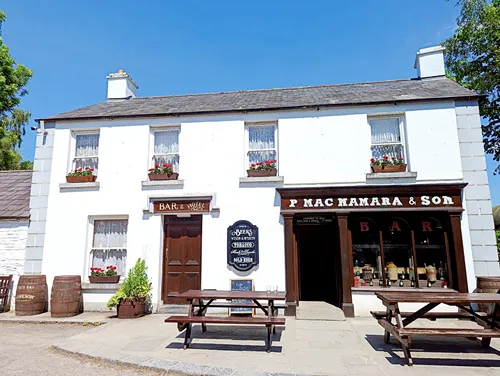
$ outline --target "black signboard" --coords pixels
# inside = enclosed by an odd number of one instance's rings
[[[227,263],[239,271],[247,271],[258,265],[259,261],[258,240],[258,228],[247,221],[241,220],[228,227],[227,234]]]

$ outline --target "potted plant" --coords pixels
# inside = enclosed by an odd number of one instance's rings
[[[371,164],[372,171],[375,173],[380,173],[401,172],[405,172],[407,167],[407,163],[406,165],[403,158],[398,158],[394,157],[390,158],[387,156],[383,156],[382,158],[378,159],[373,158],[370,160]]]
[[[252,163],[247,171],[247,177],[256,177],[275,176],[277,175],[276,160],[267,160],[263,162]]]
[[[93,173],[94,169],[90,167],[85,167],[85,170],[80,167],[69,173],[66,177],[66,181],[69,183],[96,182],[96,177]]]
[[[133,268],[129,270],[128,274],[118,291],[113,295],[107,303],[108,308],[117,307],[117,314],[118,318],[136,318],[144,316],[145,312],[145,304],[152,288],[151,283],[147,276],[147,267],[144,260],[139,258]]]
[[[167,163],[164,163],[161,167],[159,164],[155,164],[155,167],[148,170],[148,174],[149,180],[177,180],[178,178],[178,173],[174,172],[171,164]]]
[[[89,278],[90,283],[118,283],[120,279],[120,275],[117,275],[116,266],[106,266],[106,270],[101,268],[95,267],[90,268],[91,274]]]

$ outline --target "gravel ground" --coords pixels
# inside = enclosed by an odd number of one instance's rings
[[[113,376],[160,375],[158,373],[147,370],[134,370],[115,365],[104,364],[88,359],[74,357],[63,354],[51,348],[52,343],[83,332],[91,328],[80,325],[32,324],[22,324],[0,323],[0,351],[1,375],[18,376],[59,376],[100,375]]]

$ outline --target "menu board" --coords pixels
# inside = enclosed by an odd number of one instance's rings
[[[231,291],[254,291],[253,283],[253,279],[231,279],[230,282]],[[231,307],[229,311],[230,315],[237,314],[253,314],[254,310],[250,307]],[[232,302],[235,303],[252,303],[252,300],[233,299]]]
[[[248,271],[258,265],[259,261],[258,238],[258,227],[249,222],[244,220],[241,220],[228,227],[227,234],[227,264],[239,271]]]

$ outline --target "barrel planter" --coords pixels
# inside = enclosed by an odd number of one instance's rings
[[[145,315],[145,298],[137,298],[135,299],[125,299],[121,300],[117,307],[117,317],[120,319],[124,319],[137,318],[141,317]]]
[[[46,275],[22,275],[19,279],[16,291],[15,304],[15,312],[16,316],[27,316],[40,314],[46,311],[48,294],[46,279]]]
[[[481,293],[497,293],[500,289],[500,277],[477,277],[477,291]],[[489,304],[478,304],[479,308],[482,312],[488,312],[491,310],[493,305]],[[500,311],[497,316],[500,316]]]
[[[75,316],[81,312],[82,291],[81,286],[81,277],[76,275],[72,275],[68,276],[55,276],[52,287],[50,304],[51,306],[51,317],[55,317],[58,318]]]

